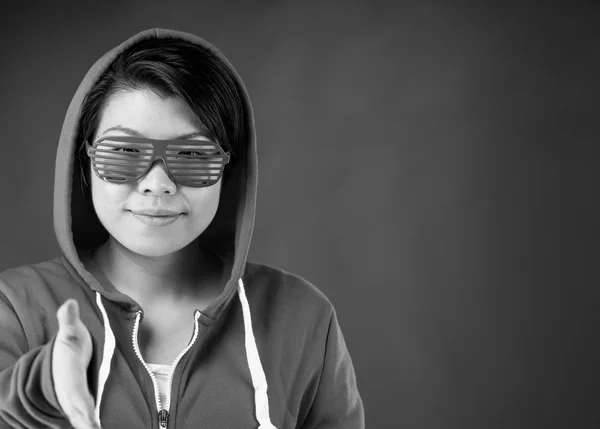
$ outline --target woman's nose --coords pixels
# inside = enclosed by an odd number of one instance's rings
[[[138,192],[145,194],[151,193],[155,195],[170,194],[175,194],[178,186],[170,179],[163,161],[157,158],[150,169],[138,182]]]

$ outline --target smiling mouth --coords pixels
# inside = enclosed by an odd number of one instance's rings
[[[174,217],[179,216],[186,213],[184,213],[168,210],[149,210],[145,211],[139,210],[126,210],[131,212],[136,215],[154,217]]]
[[[148,214],[136,212],[131,212],[134,217],[141,222],[149,226],[157,226],[155,227],[165,226],[169,225],[177,221],[184,213],[176,214],[171,214],[167,215],[163,214]]]

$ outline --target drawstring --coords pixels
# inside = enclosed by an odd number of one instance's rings
[[[255,405],[256,417],[260,426],[256,429],[278,429],[270,422],[269,405],[267,392],[268,386],[265,374],[260,359],[252,327],[251,314],[242,279],[240,278],[238,282],[239,297],[242,307],[245,335],[245,345],[247,360],[254,389]],[[100,406],[105,385],[110,372],[110,365],[114,352],[116,343],[107,314],[102,302],[100,293],[96,292],[96,302],[102,314],[104,325],[105,336],[103,354],[98,379],[98,385],[95,411],[98,423],[100,421]]]
[[[100,407],[105,384],[110,372],[110,365],[114,352],[116,343],[114,335],[110,326],[108,316],[102,302],[100,293],[96,292],[96,302],[102,314],[104,325],[104,330],[105,336],[102,360],[98,377],[98,386],[96,398],[95,414],[97,419],[97,422],[100,423]]]
[[[255,404],[256,416],[259,423],[258,429],[277,429],[270,421],[268,397],[267,392],[268,387],[266,377],[260,359],[252,328],[251,314],[242,279],[240,278],[238,282],[239,288],[239,296],[242,307],[245,332],[245,346],[248,364],[255,392]]]

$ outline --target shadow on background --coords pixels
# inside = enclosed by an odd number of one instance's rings
[[[302,275],[321,289],[335,305],[354,362],[369,428],[600,428],[600,356],[598,270],[599,243],[598,160],[595,123],[599,71],[597,22],[592,1],[562,9],[529,5],[461,7],[443,2],[301,2],[192,2],[159,8],[143,2],[81,1],[68,6],[22,4],[1,19],[0,123],[3,135],[0,151],[2,194],[0,269],[58,256],[52,221],[52,190],[56,144],[67,106],[85,72],[100,55],[139,30],[156,26],[192,32],[212,42],[228,56],[243,78],[254,104],[259,152],[259,189],[257,219],[249,260],[270,264]]]

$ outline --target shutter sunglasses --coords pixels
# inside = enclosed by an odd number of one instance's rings
[[[120,184],[135,182],[148,172],[156,159],[162,160],[168,174],[173,181],[183,186],[198,187],[206,187],[214,185],[221,177],[225,166],[230,160],[230,155],[224,151],[218,144],[209,140],[158,140],[139,137],[112,137],[108,136],[100,139],[91,145],[86,141],[87,153],[91,160],[93,168],[97,176],[107,182]]]

